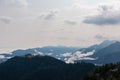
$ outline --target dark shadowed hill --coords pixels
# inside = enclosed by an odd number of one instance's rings
[[[89,63],[84,63],[84,62],[72,64],[67,64],[64,62],[56,59],[52,57],[46,56],[35,56],[28,54],[30,55],[27,55],[23,57],[16,57],[12,58],[5,62],[1,64],[0,65],[0,80],[81,80],[84,75],[88,72],[92,70],[94,67],[94,65]]]
[[[120,63],[115,63],[117,64],[108,64],[98,67],[96,67],[96,69],[90,73],[87,74],[85,78],[84,76],[84,80],[120,80]]]

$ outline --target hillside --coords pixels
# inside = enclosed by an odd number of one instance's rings
[[[85,76],[83,80],[120,80],[120,63],[115,63],[117,64],[107,64],[100,67],[96,67],[96,69],[90,73],[87,74],[86,77]]]
[[[81,80],[84,75],[88,72],[92,70],[94,67],[94,65],[89,63],[82,63],[84,62],[72,64],[67,64],[64,62],[56,59],[52,57],[46,56],[34,56],[29,54],[23,57],[16,57],[12,58],[5,62],[1,64],[0,65],[0,80]]]

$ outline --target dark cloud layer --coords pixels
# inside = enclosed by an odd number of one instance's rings
[[[90,24],[103,25],[112,25],[120,23],[120,16],[116,17],[110,17],[112,18],[108,17],[98,16],[92,16],[94,17],[89,17],[84,20],[84,23]]]
[[[104,6],[100,6],[98,10],[99,10],[99,13],[96,15],[91,16],[87,16],[85,20],[82,22],[89,24],[102,25],[114,25],[120,23],[120,13],[119,15],[120,11],[120,10],[115,10],[114,7],[110,6],[102,5]]]

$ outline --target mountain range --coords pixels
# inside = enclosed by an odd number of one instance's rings
[[[23,56],[27,54],[31,54],[35,55],[39,54],[42,55],[46,55],[54,57],[58,59],[59,57],[60,59],[60,55],[68,52],[69,53],[73,53],[80,48],[76,47],[72,47],[58,46],[47,46],[45,47],[41,47],[26,49],[25,50],[21,49],[15,50],[9,53],[1,53],[0,56],[2,56],[2,59],[1,57],[0,62],[3,62],[10,58],[17,56]]]
[[[20,50],[22,49],[12,51],[10,55],[10,53],[6,54],[0,54],[0,56],[4,56],[0,59],[0,62],[3,62],[10,58],[17,56],[23,56],[27,54],[31,54],[36,55],[38,54],[43,55],[51,56],[57,59],[64,61],[68,63],[81,62],[81,61],[88,62],[96,64],[100,64],[113,63],[120,61],[120,43],[119,41],[115,41],[107,40],[99,44],[96,44],[86,48],[74,47],[57,46],[51,46],[41,47],[33,48],[24,50]]]

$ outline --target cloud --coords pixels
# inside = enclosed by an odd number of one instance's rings
[[[9,17],[1,16],[0,19],[1,22],[7,24],[8,24],[13,20]]]
[[[111,40],[115,41],[114,40],[116,41],[117,40],[119,40],[119,39],[113,36],[109,35],[102,34],[98,34],[93,37],[98,41],[102,41]]]
[[[73,63],[77,60],[97,60],[94,58],[92,58],[88,57],[94,54],[94,51],[86,53],[82,53],[79,51],[78,51],[74,53],[67,53],[61,54],[62,58],[63,56],[66,63]]]
[[[0,6],[4,6],[5,7],[6,5],[7,9],[9,7],[27,7],[28,5],[28,0],[0,0]]]
[[[76,21],[70,20],[65,20],[64,23],[70,25],[76,25],[78,23]]]
[[[57,10],[52,10],[47,13],[41,14],[38,18],[38,19],[49,20],[54,19],[54,18],[59,11]]]
[[[104,36],[98,34],[98,35],[95,36],[96,39],[101,40],[107,40],[109,38]]]
[[[32,55],[39,55],[43,56],[44,54],[43,53],[38,51],[35,49],[34,48],[35,53]]]
[[[99,9],[98,13],[99,12],[98,14],[91,16],[87,16],[83,22],[89,24],[102,25],[114,25],[120,23],[120,9],[116,9],[116,8],[112,6],[102,5],[103,6],[99,6],[98,11]]]
[[[65,54],[61,54],[61,56],[66,57],[71,57],[72,55],[72,53],[63,53]]]
[[[6,58],[2,55],[0,55],[0,59]]]

